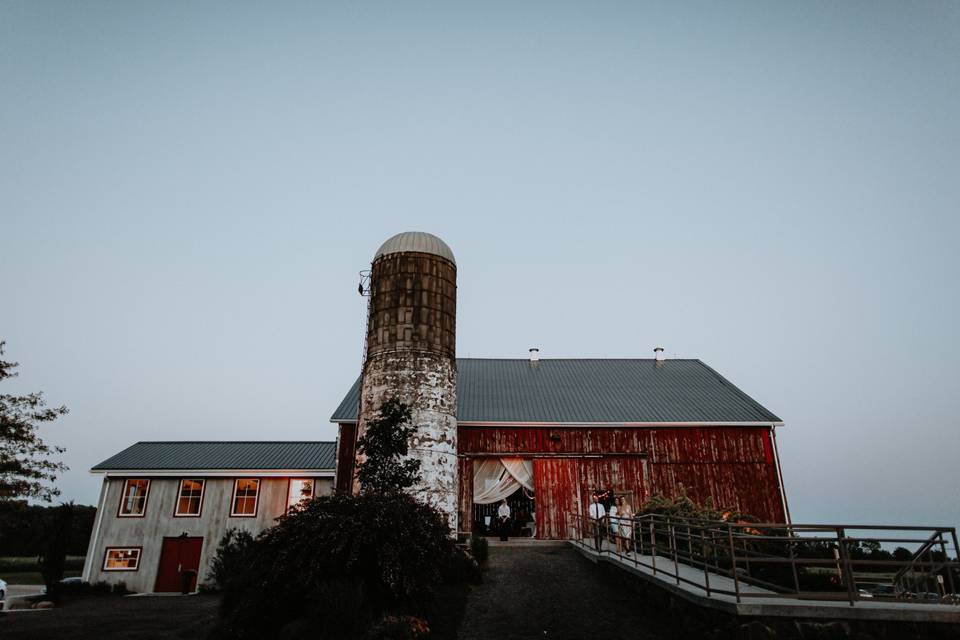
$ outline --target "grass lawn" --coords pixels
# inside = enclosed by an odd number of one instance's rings
[[[0,557],[0,577],[9,584],[43,584],[43,580],[36,557]],[[64,577],[75,577],[81,575],[85,556],[66,556]]]
[[[39,571],[28,571],[26,572],[4,573],[0,575],[1,578],[11,585],[21,585],[25,584],[34,585],[44,584],[42,576]],[[80,570],[68,570],[64,572],[64,577],[74,577],[82,575]]]

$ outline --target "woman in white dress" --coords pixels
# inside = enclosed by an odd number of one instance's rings
[[[610,525],[610,531],[613,541],[616,545],[618,553],[621,553],[621,539],[619,535],[619,526],[620,524],[618,518],[620,514],[620,509],[621,497],[615,497],[608,512]]]
[[[632,538],[633,530],[633,522],[634,512],[628,498],[622,498],[619,510],[619,515],[621,519],[619,528],[620,534],[620,538],[628,553],[633,551],[633,542]]]

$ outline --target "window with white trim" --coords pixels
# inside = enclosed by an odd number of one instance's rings
[[[104,571],[138,571],[139,563],[141,553],[141,549],[137,547],[132,547],[128,548],[107,548],[103,568]]]
[[[175,516],[199,516],[201,512],[205,481],[202,479],[181,479]]]
[[[260,480],[252,478],[240,478],[235,481],[231,512],[231,516],[236,517],[252,517],[256,515]]]
[[[122,517],[139,517],[144,515],[146,502],[150,483],[149,479],[127,479],[125,483],[120,506],[117,514]]]
[[[288,509],[297,506],[302,502],[314,498],[315,482],[313,478],[291,478],[289,484],[288,505]]]

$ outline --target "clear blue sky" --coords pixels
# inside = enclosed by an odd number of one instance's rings
[[[67,447],[63,498],[93,503],[99,487],[87,468],[140,439],[333,439],[329,416],[360,368],[365,308],[356,279],[382,240],[401,230],[428,230],[447,240],[459,262],[458,354],[522,358],[533,345],[545,356],[649,357],[658,343],[672,356],[700,357],[787,421],[779,436],[788,493],[795,520],[960,523],[960,349],[957,332],[960,309],[960,3],[916,3],[574,3],[267,3],[4,2],[0,7],[0,330],[22,372],[5,390],[44,390],[51,402],[69,404],[71,415],[42,430],[47,440]]]

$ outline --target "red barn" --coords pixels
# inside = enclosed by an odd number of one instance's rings
[[[674,497],[684,488],[688,496],[701,503],[710,497],[717,506],[733,507],[766,521],[783,522],[789,518],[779,468],[774,429],[783,424],[779,418],[700,360],[655,358],[651,359],[538,359],[534,349],[530,359],[457,359],[457,457],[459,468],[459,528],[463,531],[486,531],[500,498],[508,498],[517,522],[517,534],[546,538],[566,538],[565,513],[585,513],[589,495],[597,489],[628,497],[636,508],[654,494]],[[360,385],[358,379],[330,420],[340,425],[336,483],[340,490],[351,491]]]

